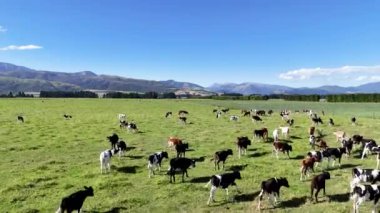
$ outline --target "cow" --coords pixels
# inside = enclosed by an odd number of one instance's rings
[[[178,145],[178,144],[182,144],[183,141],[180,139],[176,137],[171,136],[170,138],[169,136],[168,143],[168,147],[172,147]]]
[[[230,121],[238,121],[239,119],[239,117],[235,115],[231,115],[233,116],[230,116]]]
[[[263,110],[257,110],[256,113],[256,115],[261,116],[265,116],[265,111]]]
[[[321,118],[319,117],[313,117],[312,120],[313,124],[316,125],[323,124],[323,122]]]
[[[178,116],[185,116],[189,114],[189,112],[185,110],[179,110],[178,112]]]
[[[315,148],[316,142],[316,137],[314,135],[310,135],[309,139],[309,143],[310,145],[312,150],[316,149]]]
[[[127,152],[127,146],[125,142],[121,140],[120,142],[119,140],[116,144],[116,147],[119,151],[118,150],[119,156],[120,159],[123,154],[124,157],[126,150]]]
[[[181,157],[185,157],[185,153],[188,148],[189,148],[189,144],[187,143],[180,143],[182,144],[177,144],[175,147],[175,148],[177,152],[177,158]]]
[[[229,108],[227,108],[220,110],[224,113],[227,113],[229,110]]]
[[[123,129],[128,128],[129,123],[127,121],[123,120],[119,121],[120,122],[120,126],[119,124],[120,128],[125,128]]]
[[[315,127],[313,126],[311,127],[309,127],[308,132],[309,135],[314,135],[315,131]]]
[[[353,140],[350,138],[344,138],[341,142],[343,148],[347,149],[346,150],[347,157],[351,155],[351,152],[353,148]]]
[[[214,199],[216,190],[220,187],[220,188],[225,189],[227,198],[228,201],[228,187],[231,185],[235,186],[237,189],[238,192],[239,190],[235,182],[236,179],[241,179],[241,175],[239,171],[235,171],[231,173],[227,173],[219,175],[213,175],[210,180],[205,186],[206,187],[208,187],[211,183],[210,195],[207,204],[209,206],[211,201],[215,202],[215,200]]]
[[[138,130],[136,123],[132,122],[130,122],[127,127],[128,131],[135,133],[139,131]]]
[[[301,161],[301,165],[300,172],[301,173],[300,178],[301,182],[303,179],[303,177],[307,176],[305,175],[309,176],[310,170],[314,173],[314,165],[317,160],[315,157],[307,157]]]
[[[261,138],[266,141],[268,140],[268,132],[267,128],[263,128],[259,130],[254,130],[253,135],[254,138]]]
[[[150,178],[153,173],[154,176],[154,171],[157,167],[158,168],[160,172],[161,167],[161,163],[164,158],[168,159],[168,153],[164,151],[160,151],[162,152],[157,152],[153,154],[148,157],[148,162],[149,178]]]
[[[92,187],[90,186],[91,187],[84,186],[84,190],[81,190],[74,193],[62,199],[61,202],[60,206],[56,212],[57,213],[62,213],[66,211],[70,213],[75,210],[79,211],[77,212],[80,213],[84,202],[87,197],[92,197],[94,196],[94,192]]]
[[[279,139],[279,135],[278,131],[279,131],[277,128],[273,130],[273,139],[274,141],[278,141]]]
[[[170,111],[168,112],[166,112],[165,117],[165,118],[169,118],[167,117],[172,116],[172,112]]]
[[[119,138],[117,134],[115,133],[114,132],[111,136],[107,136],[107,138],[111,144],[111,149],[116,148],[116,145],[119,140]]]
[[[293,126],[294,122],[294,119],[291,119],[286,121],[289,126]]]
[[[286,138],[288,137],[290,129],[290,127],[279,127],[279,129],[281,129],[282,136]]]
[[[329,179],[330,179],[330,173],[328,172],[324,172],[320,174],[313,177],[313,178],[311,181],[311,200],[313,200],[314,189],[316,189],[315,197],[315,201],[318,202],[318,194],[321,189],[323,189],[323,193],[324,197],[326,195],[325,188],[325,181]]]
[[[222,116],[222,112],[220,111],[219,110],[216,114],[216,118],[220,118]]]
[[[343,131],[336,131],[332,133],[336,136],[336,140],[337,142],[341,140],[344,140],[342,139],[346,137],[346,133]]]
[[[126,120],[126,114],[124,114],[120,113],[119,115],[118,113],[118,120],[121,121]]]
[[[179,117],[179,120],[182,124],[186,124],[187,118],[188,117]]]
[[[233,151],[230,149],[226,149],[228,150],[224,150],[215,152],[213,160],[214,160],[215,166],[215,171],[217,166],[219,171],[220,168],[219,165],[220,162],[223,162],[222,167],[223,171],[224,169],[225,162],[228,156],[231,155],[231,156],[233,155]]]
[[[245,155],[246,154],[247,146],[250,145],[251,145],[251,141],[247,138],[249,137],[243,136],[245,137],[237,137],[237,142],[236,140],[237,148],[238,148],[239,158],[240,158],[242,153],[243,151]]]
[[[363,185],[359,184],[353,188],[353,190],[351,198],[353,201],[353,207],[354,213],[360,212],[359,211],[359,205],[365,201],[374,201],[374,206],[372,212],[373,213],[377,213],[378,211],[377,210],[378,202],[380,198],[380,186],[376,185],[371,185],[365,184]]]
[[[375,151],[375,153],[379,152],[380,147],[378,147],[378,146],[374,140],[370,139],[362,139],[362,141],[365,141],[365,145],[363,150],[361,159],[365,159],[363,158],[370,153],[374,153]]]
[[[326,142],[327,141],[323,141],[325,140],[319,138],[319,140],[318,138],[315,145],[321,150],[324,150],[328,148],[328,146]]]
[[[251,112],[249,111],[244,111],[243,116],[243,117],[248,116],[252,115],[251,114]]]
[[[320,151],[312,151],[308,153],[308,156],[317,158],[316,159],[316,163],[315,167],[317,167],[318,163],[323,161],[323,160],[327,158],[327,168],[329,168],[330,161],[333,160],[332,166],[334,167],[336,159],[338,159],[339,167],[341,166],[341,158],[344,153],[346,153],[346,149],[344,148],[327,148],[327,149]]]
[[[190,159],[186,158],[174,158],[170,160],[170,167],[168,171],[168,175],[170,176],[170,183],[172,183],[172,178],[175,183],[175,172],[178,170],[182,172],[182,182],[184,182],[184,177],[185,173],[187,178],[188,176],[187,169],[191,167],[195,168],[195,160]]]
[[[329,126],[334,126],[335,124],[332,118],[329,118]]]
[[[290,187],[287,179],[282,177],[278,178],[274,177],[275,178],[271,178],[265,181],[262,181],[261,186],[261,191],[259,195],[259,202],[257,208],[257,209],[261,209],[261,201],[263,197],[264,193],[267,194],[268,194],[270,203],[275,207],[275,205],[280,197],[280,188],[283,186],[288,188]]]
[[[273,114],[273,110],[268,110],[267,114],[269,115]]]
[[[352,169],[352,178],[353,178],[350,184],[351,188],[351,192],[355,186],[360,183],[367,183],[375,184],[375,183],[380,181],[380,170],[376,169],[362,169],[358,167]]]
[[[72,116],[67,114],[64,114],[63,117],[67,120],[72,118]]]
[[[351,120],[352,125],[356,125],[356,117],[352,117]]]
[[[251,118],[252,120],[252,122],[256,122],[261,121],[262,123],[262,120],[259,116],[255,115],[254,114]]]
[[[108,149],[110,150],[106,150],[100,153],[100,165],[101,173],[103,173],[103,169],[104,167],[106,174],[107,172],[107,168],[110,172],[111,169],[110,162],[113,155],[117,154],[118,150],[119,149]]]
[[[18,116],[17,117],[17,121],[24,123],[24,117],[20,115]]]
[[[282,142],[274,142],[273,145],[273,149],[272,154],[275,153],[278,160],[278,152],[280,152],[280,151],[284,153],[285,155],[285,152],[290,160],[289,152],[293,151],[292,150],[292,146],[286,143]]]

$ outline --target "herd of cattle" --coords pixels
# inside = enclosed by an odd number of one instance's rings
[[[370,154],[377,154],[377,164],[376,169],[364,169],[357,167],[352,169],[352,179],[349,185],[354,212],[358,212],[359,205],[365,201],[374,201],[373,212],[377,212],[377,207],[380,196],[380,186],[374,184],[380,180],[380,172],[379,168],[380,158],[380,148],[373,139],[367,139],[360,135],[354,135],[350,137],[343,131],[336,131],[334,134],[341,145],[340,147],[329,147],[326,142],[316,128],[319,124],[323,124],[322,118],[310,110],[303,110],[309,117],[313,124],[307,131],[309,138],[309,143],[311,151],[305,154],[305,159],[301,160],[300,175],[300,181],[305,180],[316,167],[324,161],[327,161],[327,168],[330,168],[330,161],[334,161],[331,166],[334,167],[336,159],[340,168],[342,155],[350,156],[352,150],[356,144],[361,148],[361,159]],[[167,171],[170,183],[175,182],[175,173],[182,172],[182,182],[184,182],[185,176],[188,177],[188,169],[195,167],[196,160],[185,157],[186,150],[189,150],[189,144],[177,137],[169,137],[168,142],[168,147],[177,151],[176,157],[169,160],[169,168]],[[299,113],[300,111],[291,112],[287,110],[280,111],[281,118],[286,121],[287,126],[282,126],[273,130],[272,154],[279,158],[278,153],[283,152],[290,158],[289,153],[293,151],[292,146],[285,141],[281,141],[279,136],[281,131],[282,138],[289,138],[290,130],[294,124],[294,119],[291,119],[292,113]],[[257,209],[261,209],[261,202],[265,193],[267,195],[270,203],[274,207],[278,204],[281,186],[290,187],[287,178],[283,177],[273,177],[263,181],[262,180]],[[107,137],[112,147],[100,153],[100,167],[101,173],[110,171],[111,167],[111,158],[118,153],[119,157],[126,154],[127,148],[127,144],[115,133]],[[206,186],[211,185],[210,194],[207,202],[208,206],[214,199],[217,188],[221,188],[225,190],[228,198],[228,186],[235,186],[239,192],[235,180],[243,178],[238,170],[233,172],[215,175],[211,176],[209,181]],[[92,187],[85,187],[85,189],[74,193],[62,199],[60,206],[57,212],[80,210],[86,197],[95,195]],[[318,194],[322,189],[325,196],[325,181],[330,179],[330,173],[325,171],[311,178],[311,194],[310,199],[318,202]],[[150,179],[154,175],[156,170],[161,171],[162,160],[170,158],[167,151],[158,151],[148,156],[148,175]],[[212,159],[216,170],[220,169],[219,165],[221,161],[223,171],[228,156],[233,155],[233,150],[228,148],[214,152]],[[262,116],[272,116],[274,110],[241,110],[242,117],[249,116],[253,122],[262,122]],[[247,152],[247,147],[252,144],[250,138],[246,136],[239,136],[236,140],[236,144],[239,158]],[[138,133],[136,122],[127,122],[126,114],[119,114],[118,119],[120,123],[120,128],[125,128],[134,133]],[[252,140],[261,140],[268,141],[268,128],[254,129]],[[188,112],[181,109],[178,113],[178,118],[181,123],[186,124]],[[218,118],[229,112],[228,108],[220,110],[215,108],[213,111]],[[239,115],[230,115],[230,121],[239,121]],[[16,119],[20,122],[24,122],[24,117],[19,115]],[[356,125],[357,120],[354,116],[351,120],[352,125]],[[333,119],[329,117],[329,125],[335,125]],[[71,119],[73,116],[65,114],[64,119]],[[166,118],[172,116],[172,112],[165,113]]]

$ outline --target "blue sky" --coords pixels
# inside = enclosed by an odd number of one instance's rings
[[[170,79],[193,82],[206,86],[216,83],[230,82],[235,83],[252,82],[287,85],[296,87],[305,86],[335,85],[350,86],[380,80],[380,1],[322,0],[315,1],[295,0],[264,0],[260,1],[236,0],[150,0],[0,0],[0,61],[12,63],[37,69],[70,72],[90,70],[98,74],[118,75],[127,77],[157,80],[165,80]]]

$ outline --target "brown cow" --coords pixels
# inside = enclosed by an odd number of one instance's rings
[[[172,147],[178,145],[178,144],[182,144],[182,140],[177,137],[170,136],[172,137],[169,137],[168,143],[168,147]]]
[[[315,127],[313,126],[311,127],[310,127],[308,131],[309,135],[314,135],[315,129]]]
[[[302,181],[303,179],[306,175],[309,176],[310,170],[314,173],[314,165],[317,160],[315,157],[306,157],[306,158],[302,160],[301,165],[300,173],[301,171],[300,180]]]

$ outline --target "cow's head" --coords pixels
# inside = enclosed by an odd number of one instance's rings
[[[282,178],[282,177],[278,179],[278,181],[280,185],[281,186],[290,187],[287,179],[286,178]]]
[[[330,173],[326,171],[322,173],[322,174],[325,180],[326,179],[330,179]]]
[[[191,160],[191,165],[190,166],[194,168],[195,166],[196,161],[195,160]]]
[[[232,149],[227,149],[226,151],[227,155],[233,155],[233,153]]]
[[[85,190],[87,196],[94,196],[93,188],[90,186],[91,187],[84,186]]]
[[[162,158],[168,158],[168,153],[165,151],[164,150],[161,154]]]
[[[233,174],[236,179],[241,179],[241,175],[239,171],[234,171]]]

